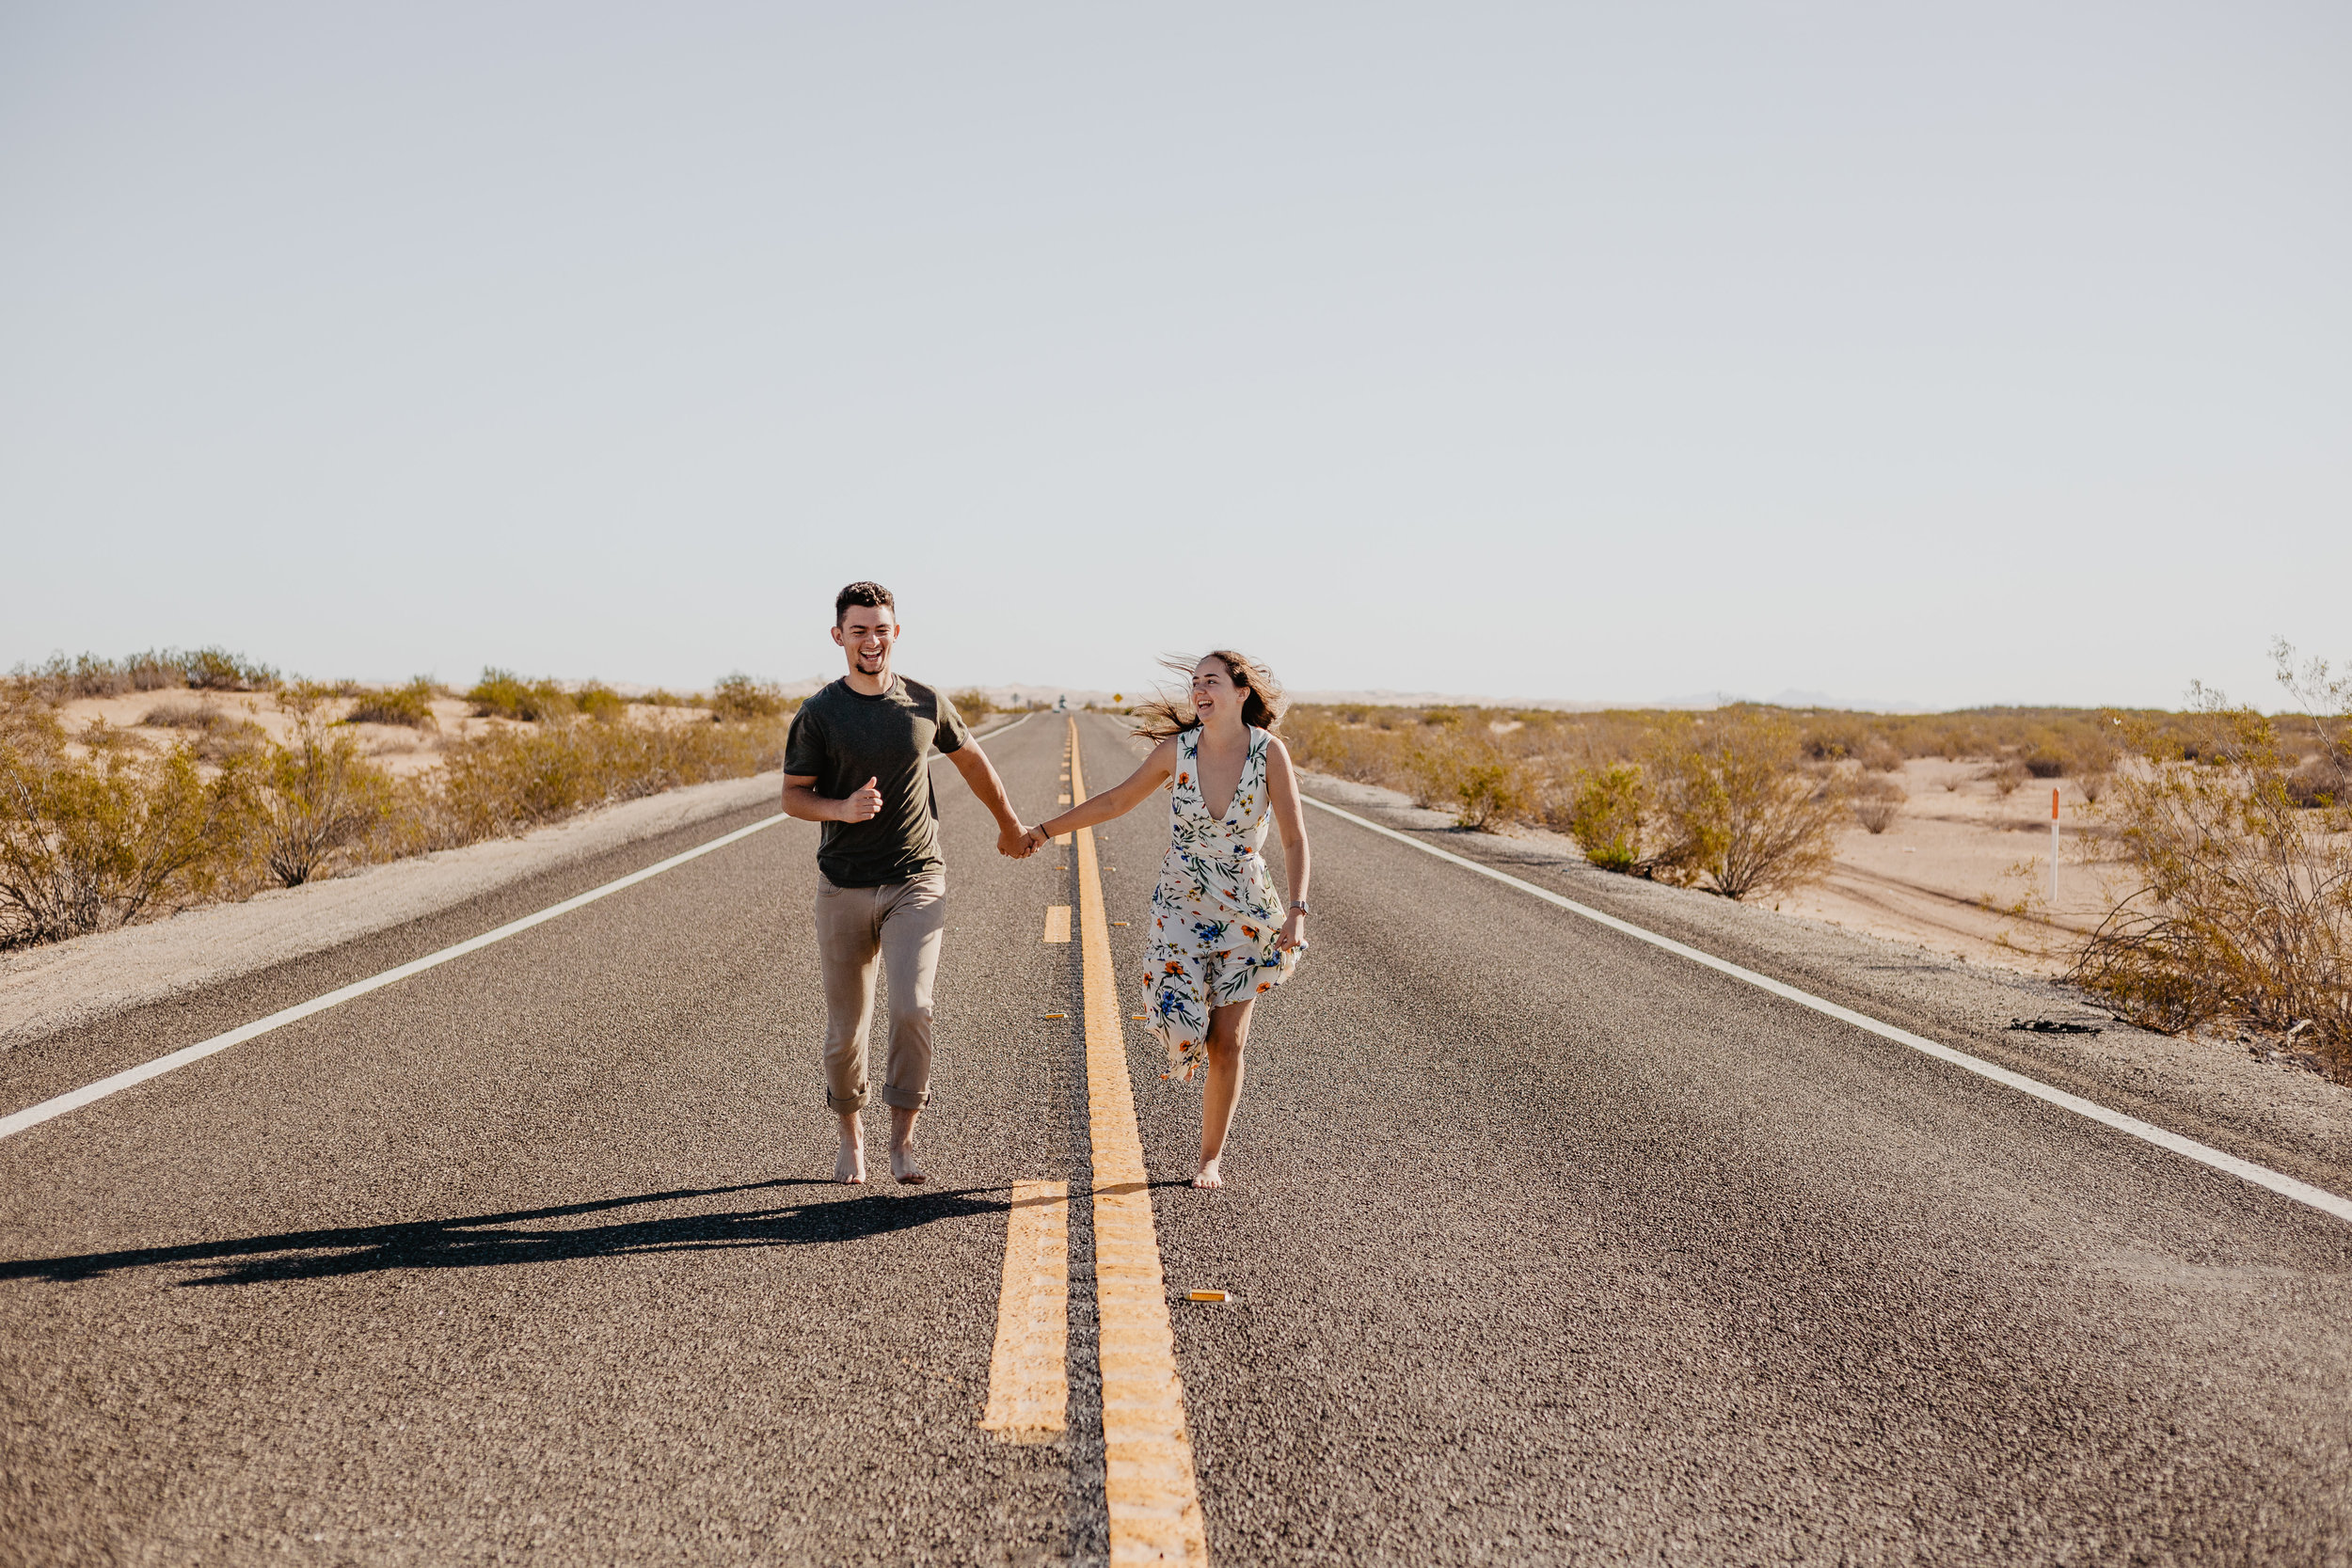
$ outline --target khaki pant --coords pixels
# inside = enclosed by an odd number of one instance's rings
[[[888,972],[889,1040],[882,1101],[889,1106],[921,1110],[929,1101],[932,1050],[932,992],[944,928],[946,890],[944,873],[930,872],[901,882],[867,888],[840,888],[820,875],[814,909],[828,1017],[824,1046],[828,1105],[836,1112],[861,1111],[868,1100],[866,1050],[879,957]]]

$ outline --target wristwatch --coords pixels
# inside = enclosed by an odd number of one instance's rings
[[[1310,904],[1305,901],[1293,901],[1289,906],[1290,910],[1294,910],[1303,914],[1311,914]]]

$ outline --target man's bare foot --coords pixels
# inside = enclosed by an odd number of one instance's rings
[[[1203,1164],[1191,1184],[1196,1188],[1221,1188],[1222,1180],[1218,1160],[1213,1159]]]
[[[834,1180],[844,1184],[864,1184],[866,1179],[862,1147],[845,1144],[837,1155]]]
[[[918,1164],[912,1147],[894,1147],[891,1152],[891,1164],[894,1177],[898,1182],[906,1184],[919,1184],[927,1181],[928,1176]]]

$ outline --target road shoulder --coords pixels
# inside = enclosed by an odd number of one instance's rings
[[[1463,832],[1447,814],[1418,808],[1400,792],[1310,773],[1303,783],[1309,795],[1541,885],[1702,950],[2298,1178],[2342,1192],[2352,1180],[2352,1089],[2209,1042],[2157,1035],[2116,1021],[2091,995],[2055,979],[1981,965],[1819,921],[1598,871],[1568,849],[1534,838]],[[2090,1026],[2096,1034],[2040,1034],[2009,1028],[2012,1019]]]

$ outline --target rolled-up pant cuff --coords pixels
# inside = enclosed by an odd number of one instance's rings
[[[829,1109],[839,1114],[853,1114],[863,1110],[867,1101],[864,1094],[852,1097],[838,1097],[828,1088],[826,1101]]]
[[[907,1090],[885,1085],[880,1091],[880,1100],[887,1106],[919,1111],[927,1107],[931,1097],[930,1091]]]

